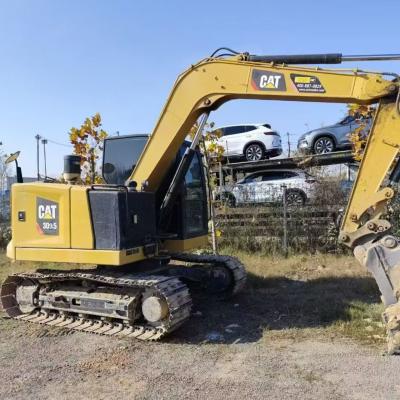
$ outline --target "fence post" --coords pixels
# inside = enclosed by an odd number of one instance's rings
[[[220,194],[224,185],[225,186],[224,176],[223,175],[222,163],[220,160],[219,164],[218,177],[218,183]]]
[[[287,226],[287,186],[285,185],[281,185],[283,194],[282,200],[283,208],[283,239],[282,244],[284,256],[287,257],[288,255],[288,247]]]
[[[213,254],[218,254],[217,240],[216,236],[215,221],[215,213],[213,196],[210,178],[211,176],[211,172],[209,160],[207,154],[205,150],[204,140],[202,140],[203,150],[203,158],[202,156],[203,163],[203,167],[205,171],[207,188],[207,194],[209,207],[211,227],[211,232],[212,244]],[[219,164],[219,170],[222,171],[221,162]],[[219,182],[219,187],[221,190],[221,180]],[[220,174],[219,179],[222,179]]]

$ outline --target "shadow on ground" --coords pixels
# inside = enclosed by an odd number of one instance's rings
[[[223,301],[201,295],[194,295],[193,318],[165,340],[174,343],[203,343],[212,334],[216,343],[232,343],[236,342],[245,343],[259,341],[265,329],[274,330],[282,330],[292,328],[303,328],[324,327],[339,321],[346,321],[350,319],[349,310],[350,303],[359,302],[368,304],[380,302],[379,292],[374,279],[366,277],[338,277],[320,278],[304,281],[289,279],[284,277],[270,278],[262,278],[249,274],[248,283],[243,293],[227,301]]]

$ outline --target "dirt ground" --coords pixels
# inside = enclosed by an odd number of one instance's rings
[[[398,379],[400,357],[385,356],[384,329],[378,318],[382,308],[374,281],[348,257],[294,257],[287,260],[270,259],[260,256],[239,255],[250,267],[249,283],[246,291],[229,302],[206,298],[197,299],[193,316],[187,324],[161,343],[146,343],[131,339],[118,339],[76,332],[71,334],[61,329],[46,327],[0,318],[0,399],[7,399],[214,399],[400,399],[400,383]],[[7,265],[5,260],[0,266],[3,278]]]

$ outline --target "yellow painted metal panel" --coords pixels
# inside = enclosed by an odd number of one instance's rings
[[[176,252],[187,251],[192,249],[199,248],[206,246],[208,243],[208,235],[203,235],[205,236],[201,236],[189,239],[183,240],[168,240],[164,242],[163,247],[169,251],[172,252]]]
[[[71,249],[30,248],[17,248],[15,250],[17,260],[28,261],[56,262],[69,263],[112,265],[116,266],[123,265],[140,261],[146,258],[143,254],[142,248],[138,248],[118,251],[110,250],[93,250]],[[127,255],[127,252],[132,254]]]
[[[91,219],[88,192],[89,188],[81,186],[72,186],[71,191],[71,248],[86,249],[94,249],[94,238]]]
[[[342,225],[343,233],[349,233],[354,232],[359,228],[363,214],[368,211],[370,215],[369,219],[373,218],[375,213],[382,213],[380,209],[373,210],[379,198],[378,193],[382,193],[381,199],[385,204],[390,198],[391,190],[382,186],[385,182],[388,173],[393,165],[393,162],[399,154],[400,144],[400,115],[397,109],[397,104],[393,102],[382,101],[377,111],[374,122],[368,137],[368,140],[355,184],[353,185],[353,189]],[[388,195],[386,200],[384,194]]]
[[[12,187],[12,234],[15,247],[25,247],[70,248],[70,186],[61,184],[49,184],[38,182],[33,183],[15,184]],[[59,216],[55,219],[49,219],[56,222],[57,226],[53,224],[54,232],[49,231],[44,232],[41,228],[38,218],[47,211],[44,206],[40,206],[39,202],[43,202],[55,205],[57,207],[51,206],[50,211],[54,211]]]
[[[6,251],[7,257],[13,260],[15,260],[16,257],[15,252],[15,247],[13,243],[13,240],[12,240],[8,243]]]
[[[268,63],[245,62],[238,59],[207,59],[193,66],[182,74],[177,80],[148,142],[136,166],[129,179],[136,181],[140,187],[143,182],[148,181],[148,190],[157,190],[185,137],[202,112],[215,110],[225,102],[235,99],[314,101],[365,104],[375,103],[381,98],[396,92],[398,85],[382,78],[380,74],[365,74],[347,71],[275,65]],[[295,82],[294,77],[300,75],[315,78],[323,86],[319,89],[315,86],[306,92]],[[269,83],[269,78],[281,77],[276,89],[266,87]],[[253,79],[255,70],[264,71],[265,79],[261,73],[259,83],[254,85]]]

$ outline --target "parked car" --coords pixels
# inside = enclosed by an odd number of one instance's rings
[[[283,185],[286,185],[286,200],[289,205],[304,205],[306,201],[314,196],[316,179],[302,170],[271,170],[256,172],[249,175],[237,183],[229,190],[225,190],[218,194],[215,199],[224,201],[232,207],[249,204],[282,202],[284,190]]]
[[[218,140],[218,144],[225,148],[223,155],[224,157],[243,158],[247,161],[258,161],[264,158],[279,156],[282,152],[281,138],[278,132],[272,130],[270,124],[245,124],[241,125],[236,125],[220,127],[216,129],[223,135]]]
[[[336,124],[320,128],[307,132],[300,137],[298,143],[298,149],[303,152],[318,154],[330,153],[339,150],[343,150],[351,148],[351,143],[349,139],[352,132],[362,124],[367,124],[363,131],[367,134],[371,125],[371,118],[361,119],[357,119],[352,116],[347,116]]]

